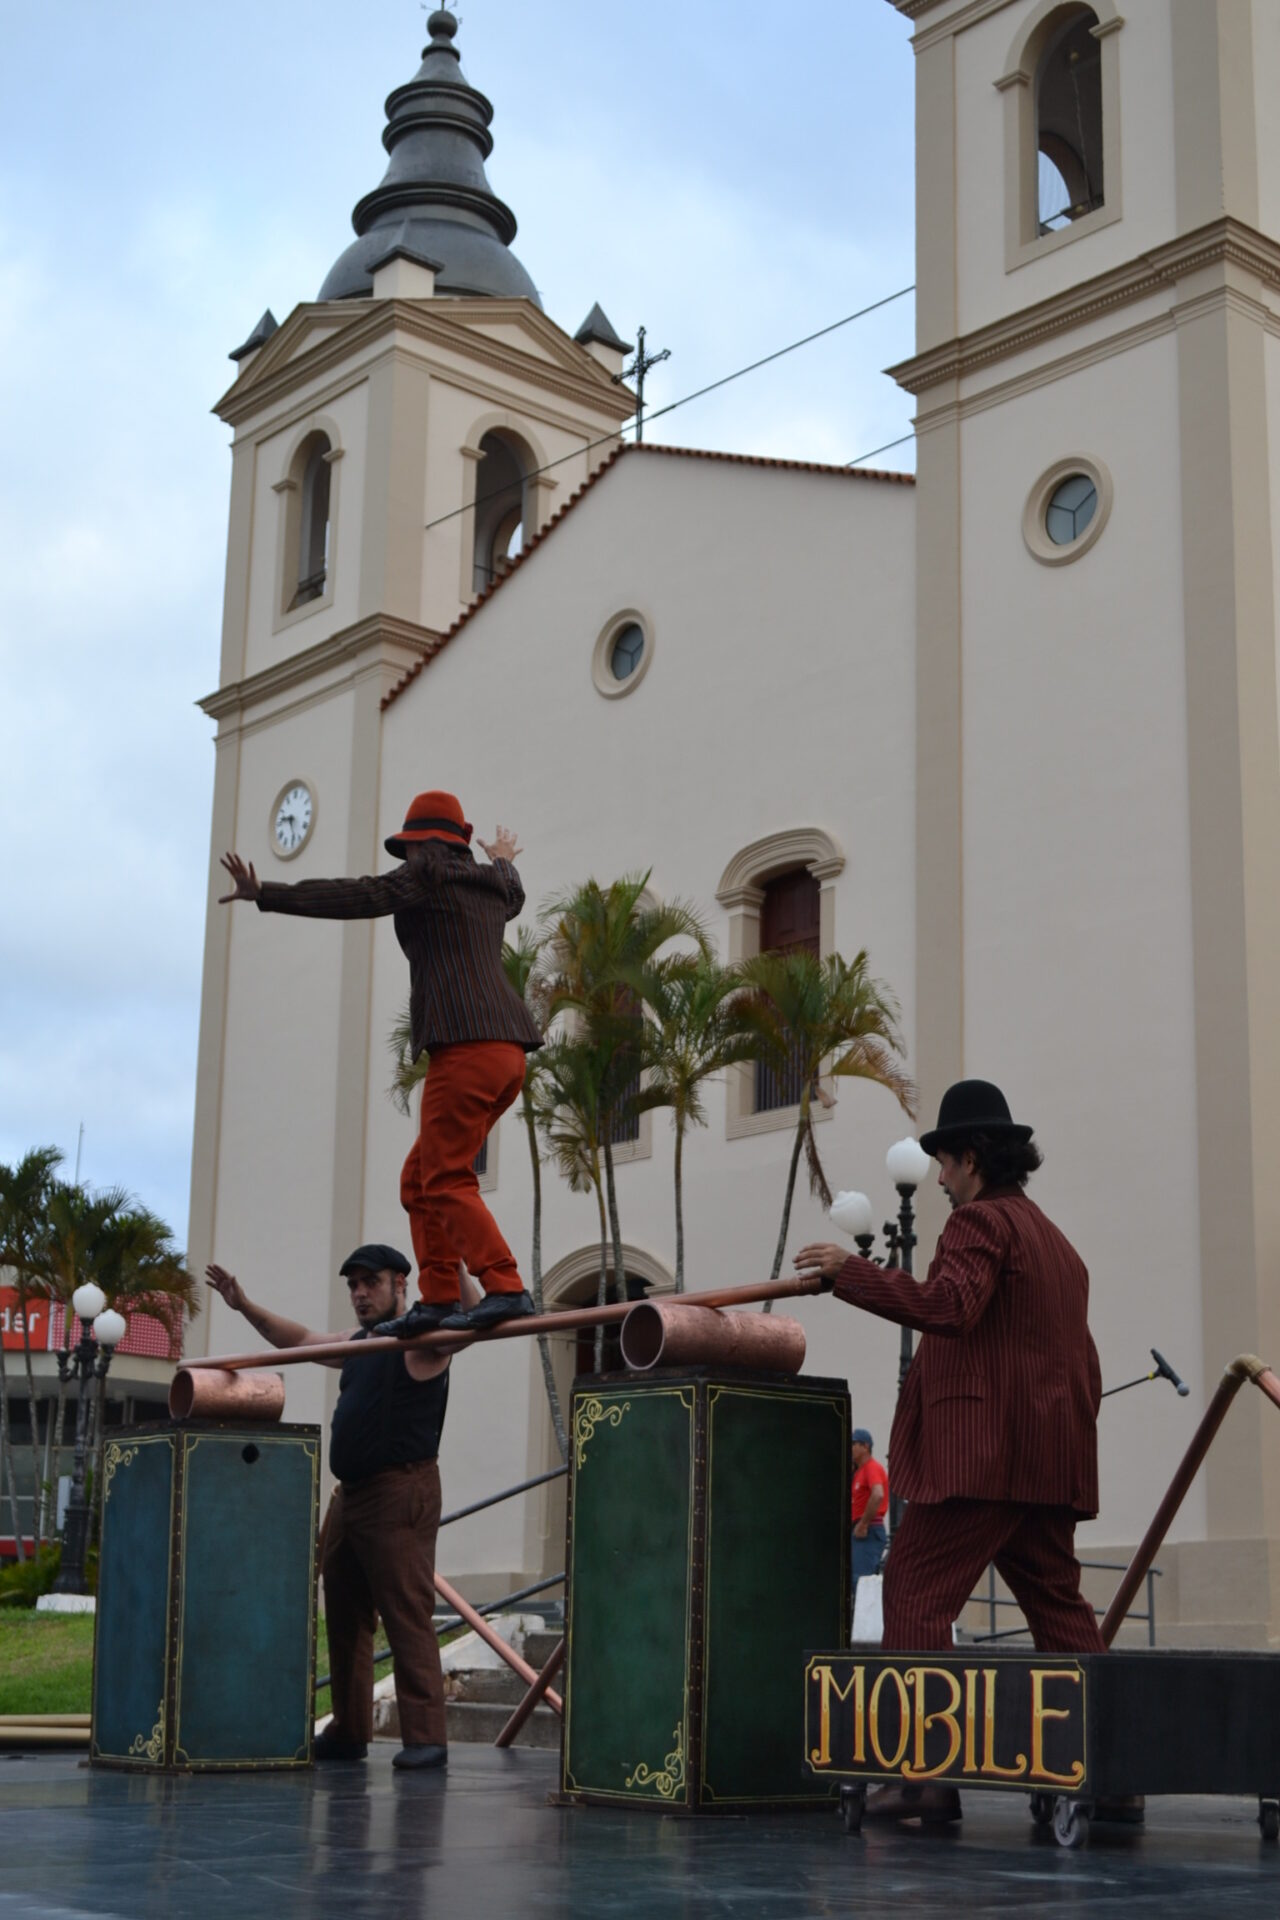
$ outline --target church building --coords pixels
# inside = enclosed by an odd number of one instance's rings
[[[1242,1351],[1280,1359],[1280,714],[1275,623],[1280,427],[1280,142],[1269,107],[1280,78],[1280,20],[1264,1],[892,0],[913,21],[917,100],[917,352],[892,373],[916,399],[917,477],[627,442],[626,343],[598,304],[573,334],[545,313],[485,172],[493,108],[462,74],[454,15],[434,12],[421,68],[387,100],[387,169],[315,299],[254,327],[217,411],[234,433],[220,685],[201,702],[218,729],[189,1236],[193,1269],[218,1259],[267,1304],[315,1327],[349,1324],[341,1261],[362,1240],[409,1244],[397,1179],[414,1127],[390,1102],[388,1039],[408,986],[390,922],[310,923],[219,906],[221,852],[234,848],[274,879],[376,872],[415,792],[451,789],[485,838],[500,820],[519,833],[528,925],[544,899],[583,880],[649,870],[651,894],[697,905],[726,958],[789,942],[855,955],[896,992],[924,1128],[954,1078],[996,1079],[1046,1153],[1032,1192],[1083,1253],[1106,1386],[1144,1372],[1155,1344],[1192,1384],[1189,1400],[1155,1384],[1105,1402],[1099,1419],[1102,1512],[1079,1536],[1085,1558],[1123,1562],[1144,1530],[1225,1364]],[[1161,1553],[1156,1618],[1164,1641],[1265,1646],[1280,1634],[1280,1422],[1249,1390],[1239,1398]],[[768,1276],[797,1114],[785,1090],[735,1068],[686,1145],[686,1274],[693,1290]],[[441,1460],[449,1508],[546,1470],[557,1460],[534,1343],[506,1340],[457,1361]],[[447,1531],[439,1564],[475,1599],[561,1568],[563,1492],[556,1484]],[[673,1286],[672,1136],[663,1113],[643,1115],[615,1149],[627,1279],[660,1294]],[[812,1372],[849,1377],[856,1416],[886,1446],[896,1384],[897,1330],[820,1298],[800,1304]],[[887,1091],[842,1081],[819,1129],[831,1181],[895,1208],[883,1154],[910,1125]],[[544,1170],[543,1271],[552,1309],[595,1297],[595,1205]],[[516,1111],[489,1136],[480,1182],[519,1260],[529,1251],[533,1170]],[[337,1376],[300,1366],[288,1371],[288,1418],[327,1419]],[[216,1353],[244,1346],[244,1329],[217,1301],[192,1336]],[[832,1235],[817,1203],[797,1193],[789,1246]],[[921,1270],[945,1215],[932,1183],[920,1189]],[[568,1334],[553,1342],[562,1386],[590,1359]],[[1118,1577],[1104,1569],[1089,1584],[1103,1604]]]

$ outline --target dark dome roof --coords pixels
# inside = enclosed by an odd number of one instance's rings
[[[518,228],[514,215],[490,190],[483,164],[492,149],[490,101],[466,82],[455,45],[457,18],[441,8],[428,18],[430,41],[415,79],[391,94],[386,103],[388,122],[382,137],[391,159],[381,184],[358,203],[351,217],[358,237],[333,265],[318,294],[321,301],[371,295],[373,267],[394,247],[440,264],[435,287],[440,294],[525,298],[542,305],[527,271],[509,248]]]

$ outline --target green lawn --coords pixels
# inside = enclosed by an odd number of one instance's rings
[[[88,1713],[91,1708],[93,1618],[81,1615],[47,1615],[24,1609],[4,1608],[0,1610],[0,1714]],[[323,1617],[318,1626],[317,1675],[328,1672],[327,1636]],[[327,1687],[317,1699],[317,1715],[329,1712],[329,1691]],[[376,1669],[379,1677],[388,1670],[385,1663]]]

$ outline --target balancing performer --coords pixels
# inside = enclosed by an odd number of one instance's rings
[[[505,923],[520,913],[525,894],[513,861],[521,851],[512,832],[500,826],[492,843],[479,842],[492,864],[477,864],[469,846],[473,830],[454,795],[434,789],[415,796],[400,832],[385,840],[386,850],[405,863],[388,874],[354,879],[311,879],[292,885],[260,881],[251,863],[230,852],[221,860],[236,889],[221,901],[253,900],[261,911],[330,919],[359,919],[393,915],[396,937],[410,964],[410,1028],[413,1059],[429,1052],[431,1064],[423,1087],[419,1135],[401,1171],[401,1200],[409,1216],[422,1299],[383,1329],[407,1337],[443,1326],[478,1329],[534,1311],[511,1251],[480,1195],[473,1163],[493,1125],[521,1092],[527,1053],[543,1045],[537,1026],[505,977],[500,959]],[[485,1291],[476,1307],[464,1311],[459,1294],[459,1258]]]
[[[889,1458],[895,1485],[908,1502],[888,1555],[884,1586],[884,1646],[898,1651],[950,1650],[952,1624],[992,1560],[1027,1617],[1037,1650],[1056,1652],[1105,1652],[1093,1610],[1081,1594],[1074,1525],[1098,1512],[1096,1420],[1101,1390],[1099,1362],[1087,1325],[1088,1275],[1074,1248],[1023,1191],[1043,1159],[1028,1126],[1015,1124],[999,1087],[974,1079],[952,1085],[942,1099],[937,1126],[920,1144],[939,1161],[939,1180],[953,1207],[924,1283],[824,1243],[804,1247],[795,1260],[800,1271],[818,1271],[841,1300],[922,1332],[893,1421]],[[936,1785],[886,1788],[867,1802],[868,1817],[959,1819],[959,1793]]]

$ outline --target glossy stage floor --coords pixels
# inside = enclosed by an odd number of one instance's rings
[[[89,1771],[74,1754],[0,1755],[0,1920],[88,1915],[151,1920],[190,1913],[202,1920],[358,1920],[358,1916],[447,1916],[449,1920],[508,1920],[508,1916],[626,1916],[628,1920],[771,1920],[846,1914],[1057,1916],[1274,1916],[1280,1908],[1280,1848],[1259,1841],[1255,1801],[1202,1799],[1153,1801],[1145,1833],[1095,1836],[1086,1851],[1068,1852],[1032,1829],[1023,1795],[967,1794],[963,1828],[935,1833],[870,1831],[864,1840],[848,1838],[834,1813],[693,1820],[548,1806],[558,1767],[553,1754],[455,1747],[448,1775],[402,1776],[391,1769],[392,1746],[378,1743],[366,1765],[329,1766],[304,1773],[163,1778]]]

